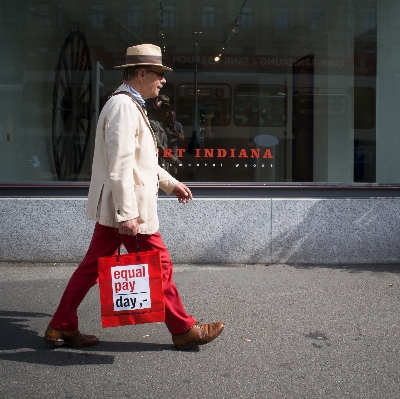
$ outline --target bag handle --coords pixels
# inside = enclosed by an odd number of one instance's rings
[[[120,260],[120,255],[121,239],[119,231],[118,233],[118,254],[117,261],[119,264]],[[138,240],[137,233],[136,235],[136,241],[137,255],[139,261],[140,259],[140,254]]]

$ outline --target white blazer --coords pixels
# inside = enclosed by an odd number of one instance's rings
[[[95,145],[90,186],[87,205],[87,218],[106,226],[117,227],[119,222],[137,218],[139,228],[138,232],[142,234],[153,234],[158,230],[159,224],[157,212],[157,200],[159,187],[167,194],[171,194],[178,181],[158,165],[157,150],[157,143],[145,112],[142,107],[126,95],[122,94],[111,97],[106,103],[99,116],[96,132]],[[116,92],[128,90],[125,86],[121,85]]]

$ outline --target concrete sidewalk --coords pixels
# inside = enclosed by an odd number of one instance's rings
[[[52,350],[44,343],[42,336],[75,265],[59,264],[0,263],[0,312],[1,316],[0,369],[0,390],[2,398],[172,398],[176,399],[187,398],[340,398],[399,398],[400,340],[399,325],[400,265],[351,266],[285,265],[250,265],[246,266],[178,265],[175,270],[175,279],[188,312],[204,322],[221,320],[226,322],[226,330],[215,342],[184,352],[174,350],[169,333],[162,323],[101,329],[98,287],[93,288],[80,307],[81,332],[98,335],[102,342],[97,346],[84,349],[62,347]]]

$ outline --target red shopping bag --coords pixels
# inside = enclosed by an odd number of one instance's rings
[[[99,283],[101,308],[102,328],[135,324],[140,324],[165,321],[165,309],[163,285],[161,271],[161,261],[159,251],[149,251],[128,254],[102,257],[98,259]]]

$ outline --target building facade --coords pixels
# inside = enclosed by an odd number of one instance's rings
[[[0,0],[0,206],[1,224],[0,261],[79,261],[88,245],[93,224],[85,219],[85,204],[90,175],[97,117],[108,97],[121,83],[121,71],[113,67],[124,63],[126,47],[142,43],[153,43],[162,47],[164,63],[172,68],[161,94],[168,95],[185,137],[170,144],[159,156],[166,168],[172,152],[179,158],[181,165],[174,168],[175,177],[188,184],[196,196],[195,202],[183,207],[161,195],[159,203],[161,230],[176,261],[195,263],[376,263],[395,263],[400,261],[399,214],[400,171],[398,165],[400,113],[397,108],[400,101],[400,4],[394,0],[306,0],[302,2],[291,0],[185,1],[179,0],[147,1],[56,0],[19,2]]]

